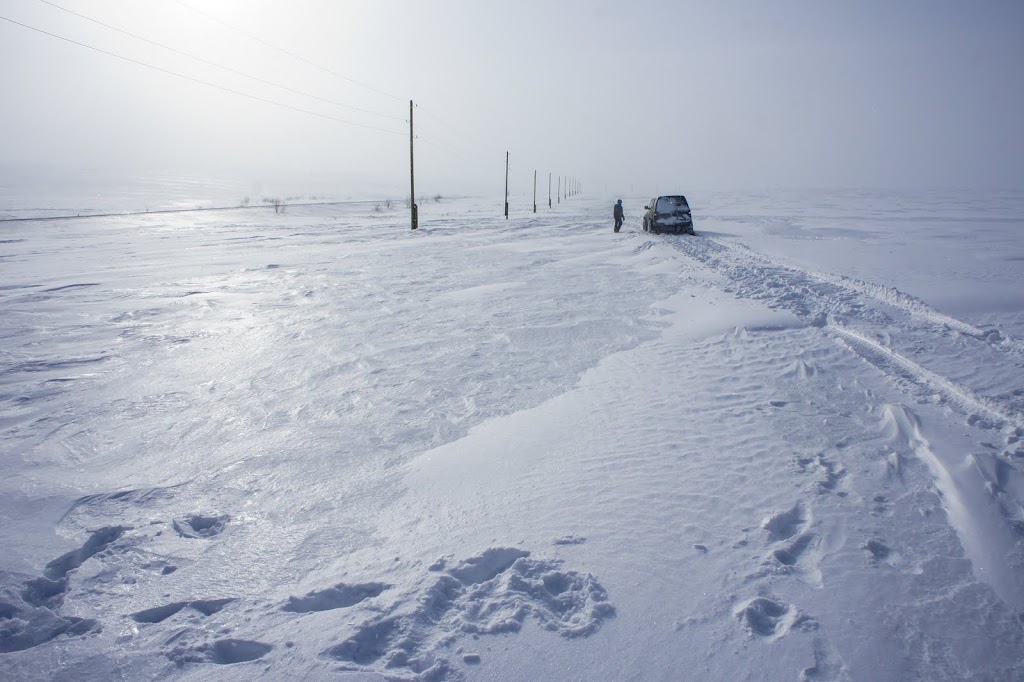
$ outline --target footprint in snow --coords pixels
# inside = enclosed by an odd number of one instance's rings
[[[184,637],[166,656],[179,666],[191,663],[211,663],[221,665],[227,665],[252,661],[261,658],[273,649],[272,645],[255,641],[230,638],[192,644]]]
[[[287,603],[281,607],[282,611],[301,613],[318,612],[350,607],[372,597],[376,597],[393,586],[376,582],[352,585],[341,583],[327,589],[309,592],[303,597],[289,597]]]
[[[558,545],[577,545],[585,543],[587,539],[586,537],[585,537],[572,534],[553,539],[551,544]]]
[[[761,527],[769,533],[770,551],[757,570],[747,577],[748,581],[759,579],[771,575],[793,575],[813,586],[822,587],[822,576],[818,565],[820,561],[819,548],[821,541],[815,533],[811,532],[812,521],[810,513],[799,501],[791,509],[771,514],[763,518]]]
[[[893,514],[894,504],[889,498],[884,495],[878,494],[873,497],[872,502],[871,509],[869,513],[873,516],[889,516]]]
[[[108,550],[128,529],[123,526],[112,526],[98,529],[92,533],[82,546],[51,561],[45,566],[42,576],[27,581],[9,593],[10,602],[0,602],[0,652],[10,652],[26,650],[48,642],[62,635],[82,635],[98,631],[102,628],[97,621],[73,616],[62,616],[60,612],[69,583],[69,574],[79,568],[85,561]]]
[[[834,492],[841,497],[845,497],[846,493],[835,491],[846,476],[847,472],[843,466],[827,458],[820,452],[811,457],[797,457],[796,461],[798,469],[803,473],[815,475],[814,490],[820,494]]]
[[[832,682],[849,681],[851,677],[845,663],[832,645],[822,638],[815,638],[814,645],[814,664],[801,672],[798,682],[823,682],[828,681]]]
[[[220,534],[225,528],[230,519],[229,515],[209,516],[195,514],[179,519],[174,519],[172,525],[175,531],[183,537],[192,538],[209,538]]]
[[[900,555],[891,548],[878,539],[873,538],[866,541],[860,548],[865,551],[869,564],[876,565],[879,563],[884,563],[894,567],[900,560]]]
[[[784,540],[794,536],[809,526],[809,515],[802,504],[798,502],[791,509],[784,511],[774,512],[763,519],[760,526],[767,531],[773,540]]]
[[[806,533],[796,537],[793,542],[784,547],[776,549],[772,552],[773,559],[783,565],[793,567],[810,546],[814,538],[813,534]]]
[[[775,640],[784,636],[795,628],[801,630],[814,630],[817,626],[816,620],[802,613],[794,606],[766,597],[757,597],[740,604],[734,611],[734,615],[744,628],[753,636],[769,640]]]
[[[230,598],[222,599],[181,601],[140,611],[132,614],[132,619],[141,623],[160,623],[185,609],[190,609],[205,617],[221,611],[226,605],[236,600]]]
[[[529,617],[536,620],[542,628],[568,638],[586,637],[598,630],[603,620],[614,615],[615,609],[608,601],[606,592],[591,575],[564,570],[561,562],[530,559],[530,553],[519,549],[497,547],[449,567],[447,556],[430,567],[433,576],[420,591],[407,595],[384,615],[363,621],[349,637],[322,654],[342,664],[347,671],[408,671],[414,675],[441,679],[453,673],[452,664],[441,651],[466,634],[481,635],[518,632]],[[478,654],[469,654],[462,663],[479,664]]]

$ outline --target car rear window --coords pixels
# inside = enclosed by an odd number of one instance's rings
[[[672,212],[679,209],[689,209],[686,199],[682,196],[667,196],[665,197],[660,197],[657,202],[656,211],[660,213],[665,213]]]

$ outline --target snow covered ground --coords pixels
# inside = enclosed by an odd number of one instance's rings
[[[465,199],[421,203],[421,230],[409,231],[406,211],[363,203],[44,221],[0,223],[0,678],[7,680],[195,679],[652,680],[1020,680],[1024,675],[1024,201],[1022,193],[691,193],[697,237],[646,234],[639,228],[644,197],[626,198],[627,226],[613,235],[610,199],[581,197],[529,214],[521,197],[506,222],[499,203]],[[3,197],[4,216],[40,216],[38,199]]]

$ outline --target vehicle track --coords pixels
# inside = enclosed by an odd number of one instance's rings
[[[1024,384],[1024,345],[998,329],[983,329],[936,311],[921,300],[896,289],[842,276],[815,272],[759,254],[748,248],[711,237],[670,240],[672,247],[728,279],[730,291],[740,297],[763,301],[771,308],[788,310],[837,339],[877,368],[904,391],[921,398],[922,388],[941,395],[944,401],[966,415],[972,426],[980,418],[993,427],[1024,428],[1024,405],[1018,392],[1009,389]],[[979,362],[1004,369],[1002,385],[971,386],[972,368]],[[945,368],[959,364],[961,376],[955,378],[930,368],[928,364],[940,364]]]
[[[1003,407],[965,387],[931,371],[887,347],[863,335],[837,325],[828,324],[826,330],[854,352],[892,378],[897,377],[935,393],[941,394],[946,402],[957,406],[961,411],[973,416],[978,415],[987,418],[989,424],[1007,424],[1020,428],[1024,426],[1021,414],[1006,411]]]
[[[785,265],[755,252],[745,245],[733,244],[714,238],[707,238],[724,249],[744,255],[752,260],[761,262],[770,267],[788,268],[824,283],[829,283],[861,294],[879,302],[898,309],[917,320],[933,324],[986,342],[998,349],[1016,353],[1024,356],[1024,343],[997,329],[984,329],[935,310],[922,300],[895,288],[844,276],[807,270],[800,270],[790,265]]]
[[[903,405],[887,405],[881,408],[887,419],[901,422],[896,430],[905,440],[903,446],[929,468],[937,494],[979,578],[989,583],[1005,602],[1018,609],[1024,602],[1024,583],[1020,580],[1019,566],[1024,565],[1024,446],[1024,346],[998,329],[985,330],[932,309],[924,302],[898,290],[840,276],[812,272],[719,239],[702,237],[668,240],[671,246],[727,281],[726,289],[738,296],[763,302],[769,307],[787,310],[814,326],[877,369],[887,381],[918,404],[936,404],[963,416],[974,446],[944,444],[941,435],[931,446],[913,409]],[[996,431],[1002,435],[1001,448],[991,442]],[[943,427],[936,424],[936,433],[943,434]]]

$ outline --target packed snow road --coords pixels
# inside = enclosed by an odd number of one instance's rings
[[[982,213],[968,205],[950,213],[990,229],[971,243],[950,229],[930,260],[920,257],[936,209],[931,201],[877,196],[769,199],[719,195],[694,208],[698,237],[645,235],[627,207],[626,228],[612,234],[609,203],[581,201],[503,221],[490,207],[466,200],[423,207],[419,232],[407,230],[404,214],[362,205],[84,220],[3,227],[0,350],[2,441],[0,671],[5,679],[332,679],[342,672],[373,679],[1019,679],[1023,580],[1024,303],[1012,294],[1024,260],[1003,212],[1022,203],[1012,197]],[[950,270],[958,272],[956,298],[945,293]]]

